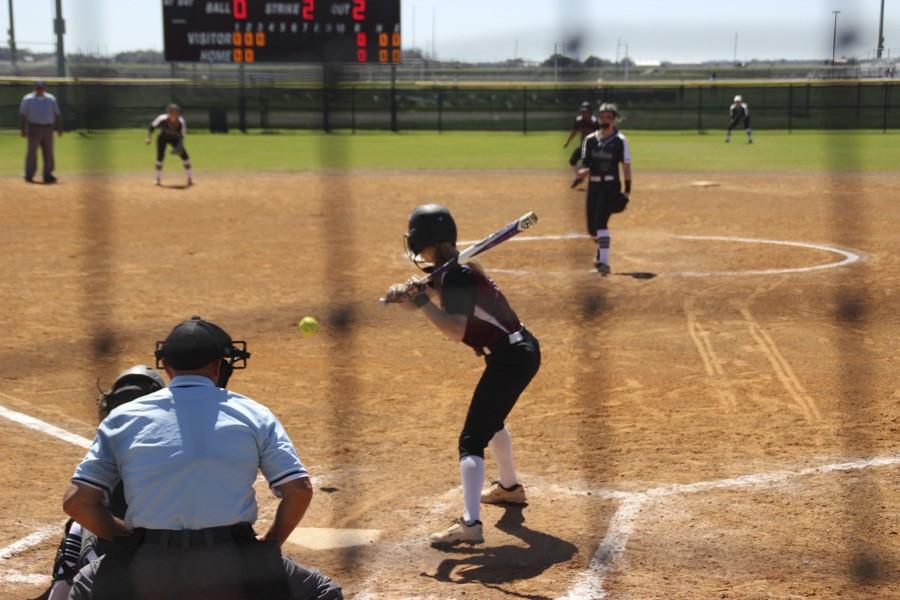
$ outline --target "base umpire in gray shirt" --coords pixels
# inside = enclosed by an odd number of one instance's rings
[[[55,97],[46,92],[46,87],[42,81],[37,81],[33,92],[24,96],[20,104],[20,123],[21,135],[28,140],[25,167],[25,181],[33,184],[37,166],[37,149],[41,147],[43,162],[43,182],[47,184],[57,183],[57,179],[53,175],[54,165],[53,131],[57,130],[59,137],[63,136],[63,123],[61,113]]]

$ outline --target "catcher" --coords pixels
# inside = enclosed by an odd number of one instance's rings
[[[469,263],[451,268],[437,279],[426,284],[415,278],[390,288],[385,300],[412,311],[418,311],[451,340],[464,343],[485,359],[485,369],[472,398],[459,440],[460,469],[464,501],[463,515],[448,528],[431,535],[430,542],[435,546],[448,546],[460,543],[476,544],[484,541],[479,504],[526,504],[525,490],[516,477],[512,451],[512,440],[504,422],[520,396],[539,370],[541,355],[538,341],[523,325],[500,290],[478,265]],[[456,224],[448,209],[435,203],[416,208],[411,215],[405,239],[408,257],[420,268],[427,272],[458,257]],[[486,447],[490,447],[497,462],[500,478],[482,492],[485,474],[484,457]]]
[[[165,113],[158,116],[152,121],[145,139],[145,144],[149,145],[152,140],[152,136],[155,130],[159,129],[159,135],[157,139],[157,148],[155,168],[155,182],[157,186],[161,185],[161,178],[166,147],[172,145],[172,154],[181,157],[187,179],[187,186],[193,185],[190,157],[184,147],[184,141],[187,131],[186,122],[183,117],[181,108],[175,104],[170,104],[167,108]]]
[[[70,518],[64,527],[65,534],[58,548],[53,568],[51,587],[35,600],[64,600],[68,598],[74,578],[83,567],[106,553],[108,542],[99,538]],[[114,409],[137,398],[154,392],[166,387],[165,382],[159,372],[140,363],[122,372],[108,391],[101,391],[98,400],[98,414],[100,422]],[[115,488],[110,498],[110,508],[113,514],[120,518],[124,518],[126,508],[123,487],[120,482]]]

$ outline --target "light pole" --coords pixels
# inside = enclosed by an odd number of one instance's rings
[[[881,0],[879,27],[878,38],[877,55],[876,58],[881,59],[883,54],[884,48],[884,37],[883,33],[884,29],[884,11],[885,1]]]
[[[8,0],[9,20],[10,23],[8,31],[11,65],[14,75],[18,75],[17,62],[17,52],[15,38],[14,19],[13,0]]]
[[[65,22],[62,13],[62,0],[56,0],[56,17],[54,21],[54,28],[57,38],[57,75],[62,78],[66,76],[66,68],[64,46]]]
[[[842,12],[837,10],[833,10],[834,18],[833,43],[832,62],[833,68],[836,63],[836,35],[837,29],[838,15]]]

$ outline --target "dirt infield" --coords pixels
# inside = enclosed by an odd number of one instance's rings
[[[712,175],[638,174],[632,205],[612,220],[612,277],[591,274],[592,244],[581,236],[583,200],[563,175],[537,172],[371,173],[349,175],[205,176],[190,190],[154,188],[145,178],[69,179],[54,188],[0,179],[0,300],[7,324],[0,345],[0,405],[90,439],[96,417],[95,386],[134,362],[151,362],[154,344],[176,322],[195,313],[219,322],[250,345],[251,366],[233,378],[233,389],[266,403],[280,416],[314,475],[317,491],[305,527],[380,529],[377,542],[343,551],[286,547],[296,559],[337,577],[350,598],[375,599],[813,598],[895,598],[900,580],[900,379],[897,375],[900,227],[900,176]],[[531,209],[541,217],[530,237],[495,249],[483,261],[543,347],[545,364],[509,420],[529,506],[519,511],[485,508],[485,545],[445,552],[429,548],[424,537],[459,514],[456,439],[481,363],[469,350],[444,340],[418,316],[375,303],[386,286],[413,273],[400,248],[409,209],[426,200],[450,205],[465,239],[477,238]],[[36,596],[51,565],[63,489],[84,448],[0,418],[0,598]],[[320,336],[302,339],[295,326],[304,315],[317,315],[324,325]],[[271,517],[272,501],[262,489],[263,518]],[[719,186],[693,186],[701,178]]]

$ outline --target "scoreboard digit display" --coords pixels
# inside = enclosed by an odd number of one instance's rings
[[[395,64],[401,62],[400,0],[163,0],[165,55],[167,61],[247,64],[261,62],[347,62],[367,64]]]

